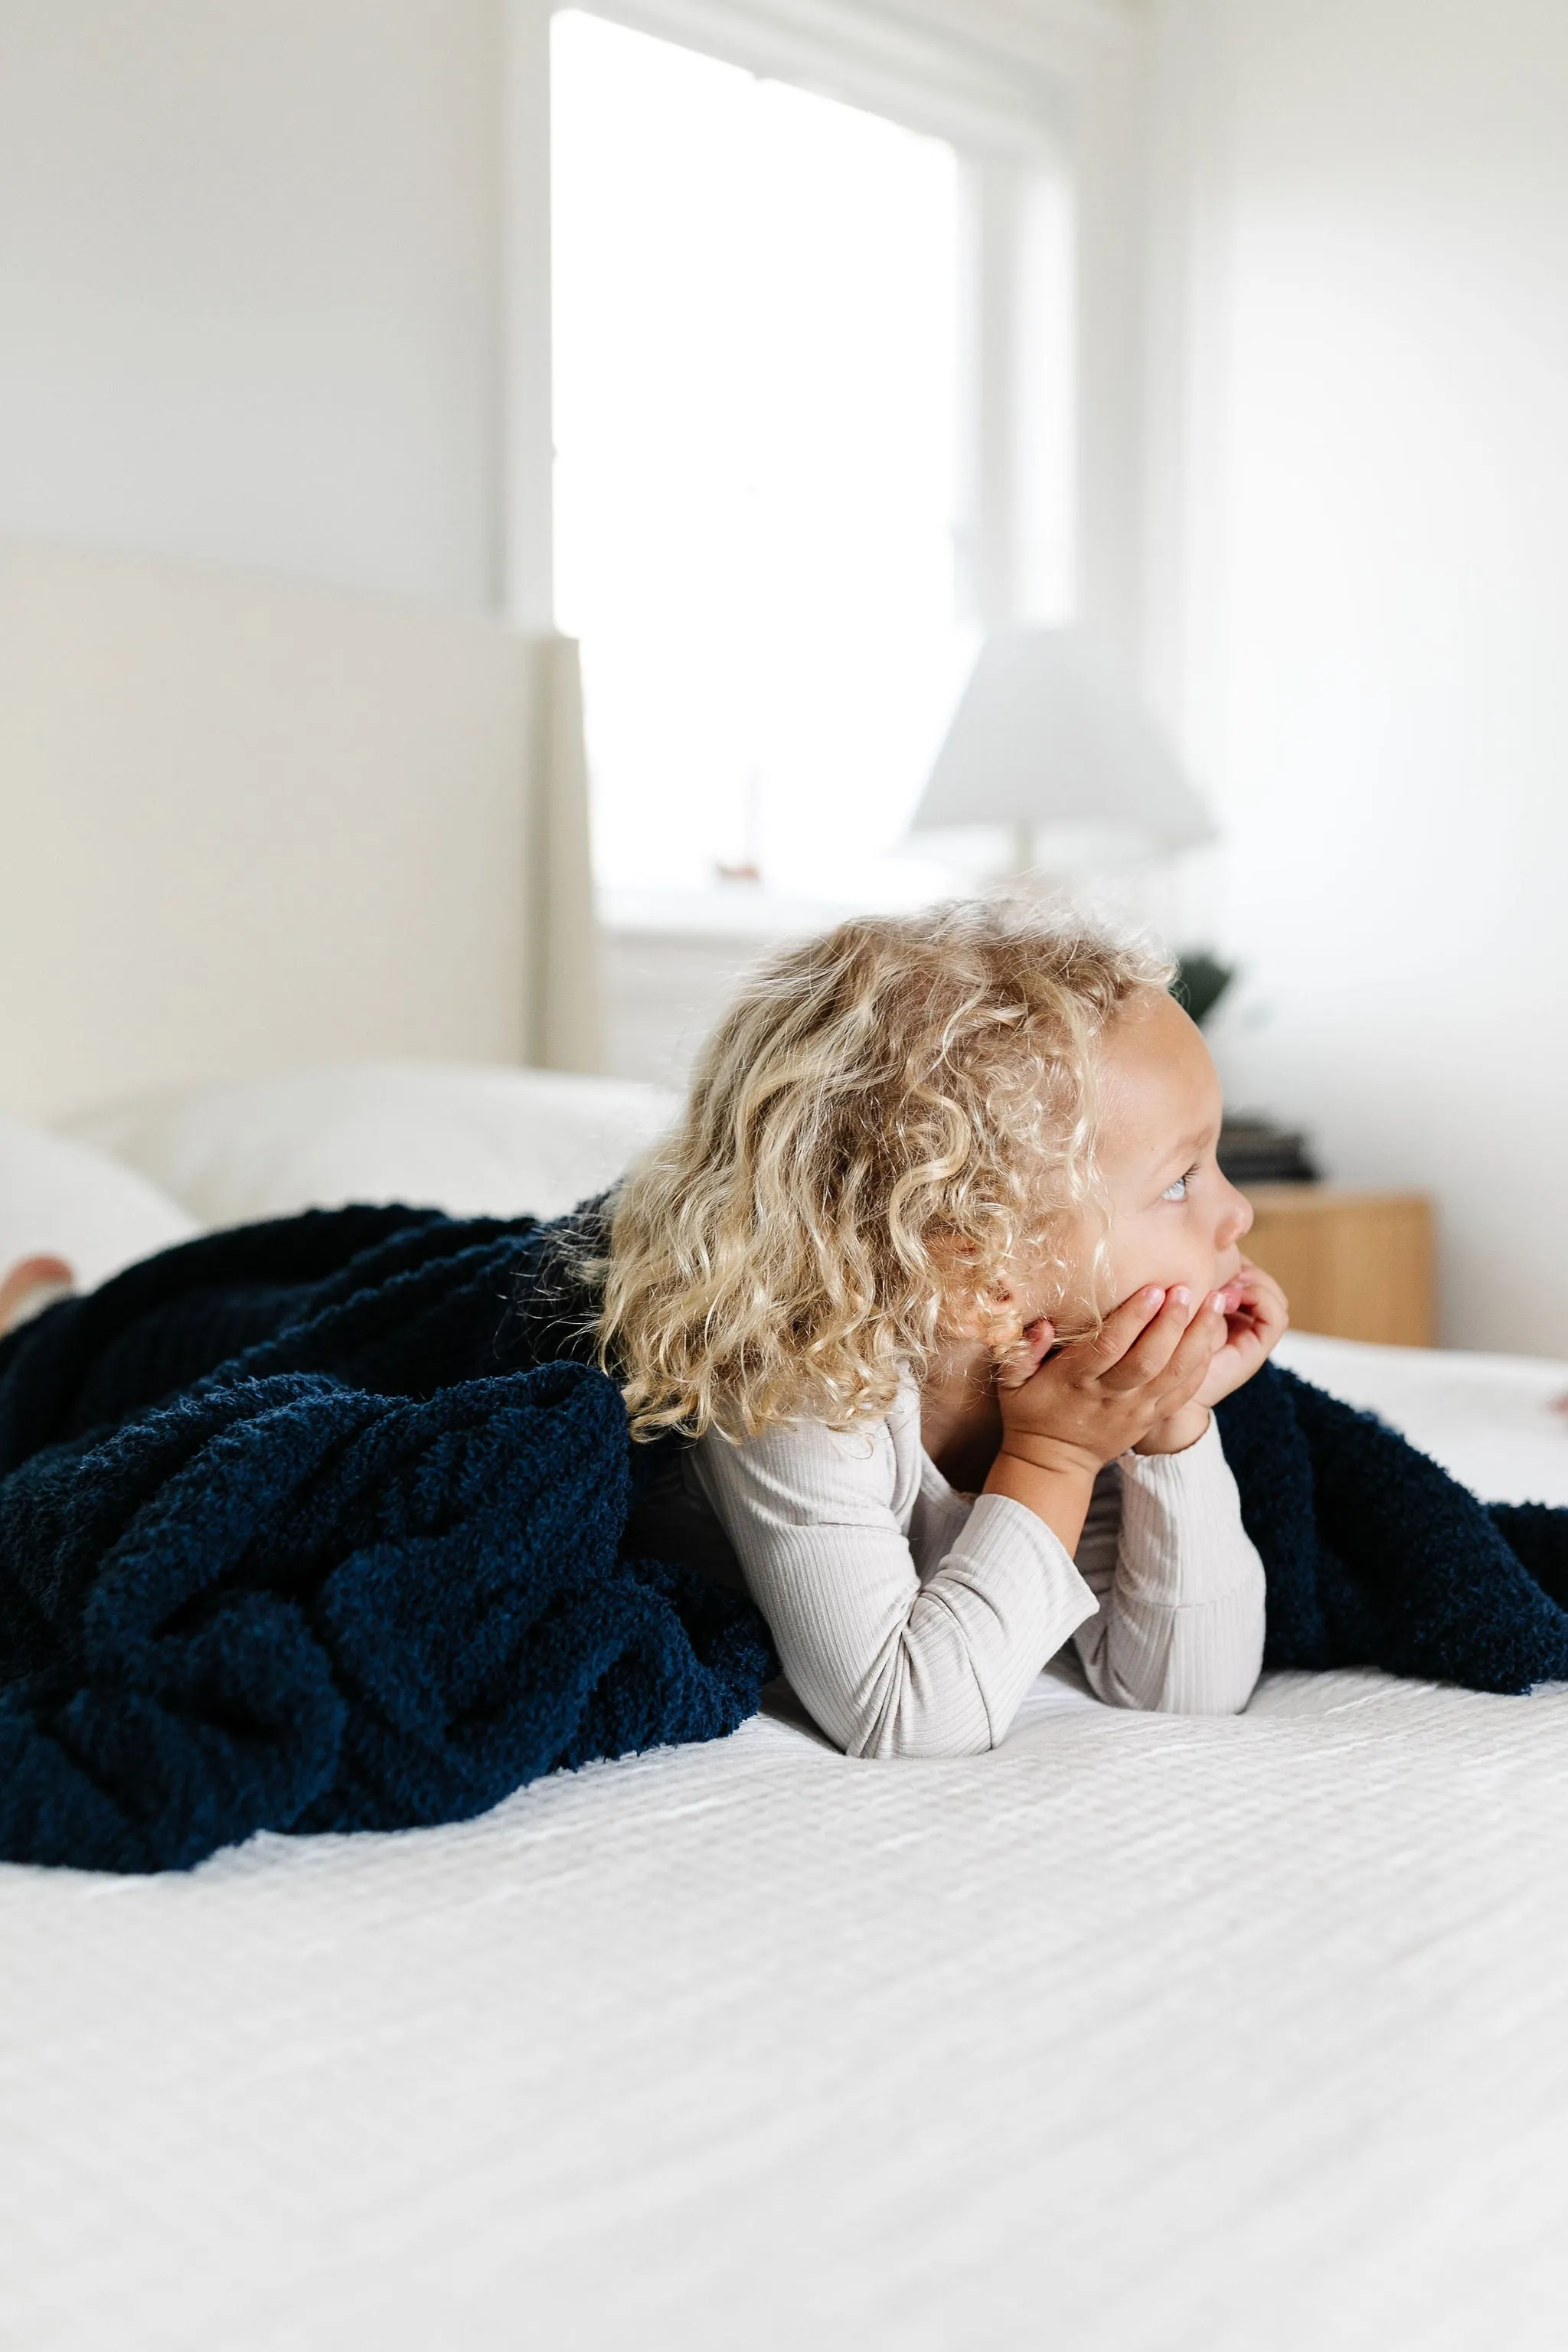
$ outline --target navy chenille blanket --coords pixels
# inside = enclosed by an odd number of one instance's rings
[[[319,1213],[201,1238],[134,1267],[90,1296],[57,1305],[0,1345],[0,1859],[130,1872],[188,1866],[253,1832],[393,1829],[469,1817],[554,1768],[726,1733],[754,1711],[776,1661],[757,1612],[689,1566],[622,1557],[628,1511],[661,1448],[631,1446],[616,1387],[588,1361],[570,1243],[593,1227],[454,1219],[394,1207]],[[1503,1693],[1568,1675],[1568,1511],[1482,1505],[1378,1422],[1270,1366],[1221,1408],[1224,1441],[1268,1580],[1268,1664],[1308,1668],[1360,1663]]]

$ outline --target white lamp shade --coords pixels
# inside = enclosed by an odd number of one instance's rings
[[[917,833],[985,825],[1031,828],[1042,840],[1077,847],[1081,864],[1164,855],[1214,838],[1214,823],[1135,689],[1108,656],[1079,628],[1010,627],[986,637],[911,824]]]

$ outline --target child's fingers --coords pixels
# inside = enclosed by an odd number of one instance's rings
[[[1270,1349],[1289,1325],[1289,1302],[1280,1286],[1273,1277],[1253,1268],[1248,1277],[1243,1303],[1251,1312],[1256,1325]]]
[[[1069,1352],[1094,1377],[1103,1376],[1113,1366],[1118,1365],[1146,1328],[1163,1311],[1167,1295],[1163,1288],[1152,1286],[1131,1295],[1107,1316],[1097,1336],[1078,1343]]]
[[[1231,1312],[1238,1307],[1256,1306],[1265,1312],[1283,1314],[1288,1319],[1288,1302],[1280,1285],[1273,1276],[1251,1262],[1243,1260],[1237,1274],[1226,1286]]]
[[[1215,1354],[1227,1342],[1228,1328],[1226,1311],[1226,1293],[1222,1290],[1206,1295],[1200,1302],[1167,1366],[1167,1382],[1172,1391],[1194,1391],[1201,1383]]]
[[[998,1389],[1014,1390],[1022,1387],[1038,1370],[1054,1341],[1054,1327],[1047,1319],[1040,1318],[1026,1328],[1016,1343],[998,1361],[994,1370]]]
[[[1194,1318],[1193,1295],[1184,1285],[1169,1289],[1159,1310],[1128,1346],[1121,1360],[1101,1376],[1102,1385],[1113,1392],[1123,1393],[1162,1378],[1174,1357]]]
[[[1263,1355],[1270,1353],[1289,1325],[1289,1306],[1279,1284],[1258,1268],[1244,1265],[1240,1275],[1226,1286],[1226,1311],[1232,1342],[1254,1347]]]

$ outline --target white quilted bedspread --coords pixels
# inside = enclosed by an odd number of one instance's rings
[[[663,1753],[555,1779],[467,1827],[396,1838],[256,1843],[187,1878],[132,1882],[0,1871],[0,2344],[9,2352],[403,2352],[403,2347],[871,2347],[962,2352],[1028,2346],[1204,2352],[1559,2347],[1568,2328],[1568,1689],[1506,1701],[1351,1674],[1270,1678],[1239,1720],[1119,1715],[1047,1675],[1000,1751],[962,1763],[851,1763],[779,1711],[715,1748]],[[1302,1370],[1387,1408],[1491,1490],[1568,1501],[1568,1426],[1547,1410],[1568,1370],[1295,1342]]]

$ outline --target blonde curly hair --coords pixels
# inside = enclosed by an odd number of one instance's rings
[[[1058,1255],[1065,1220],[1094,1199],[1094,1045],[1108,1020],[1133,994],[1166,985],[1171,969],[1146,948],[1032,906],[962,902],[909,917],[861,918],[775,956],[752,978],[703,1050],[682,1120],[631,1170],[615,1200],[597,1334],[598,1360],[620,1381],[634,1435],[717,1431],[737,1441],[777,1422],[808,1419],[839,1429],[890,1410],[903,1369],[923,1376],[942,1318],[958,1308],[994,1309],[1004,1269],[1026,1251]]]

